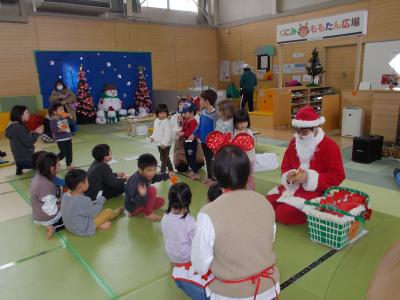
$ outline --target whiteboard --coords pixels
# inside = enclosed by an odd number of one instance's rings
[[[394,70],[389,66],[389,62],[396,54],[400,53],[400,40],[395,41],[379,42],[365,44],[362,81],[369,82],[371,83],[371,89],[384,89],[388,88],[388,85],[382,85],[381,80],[382,74],[393,74]]]

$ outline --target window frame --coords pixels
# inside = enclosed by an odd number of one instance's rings
[[[170,1],[172,0],[164,0],[167,2],[167,6],[166,8],[162,7],[148,6],[148,3],[147,6],[143,6],[143,7],[150,8],[160,9],[167,10],[171,10],[185,12],[198,14],[199,12],[197,8],[197,11],[187,10],[182,10],[174,8],[174,9],[171,8],[171,4]],[[141,3],[144,4],[144,3],[145,2]]]

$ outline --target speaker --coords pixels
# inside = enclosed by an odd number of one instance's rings
[[[359,163],[363,163],[367,164],[382,158],[383,136],[375,135],[374,136],[354,137],[353,141],[352,160]]]

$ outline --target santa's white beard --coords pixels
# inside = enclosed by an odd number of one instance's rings
[[[310,160],[311,160],[315,152],[317,146],[316,139],[313,133],[308,134],[310,135],[304,136],[299,136],[298,134],[294,134],[296,143],[295,143],[297,155],[299,157],[300,163],[300,168],[305,169],[309,169]]]

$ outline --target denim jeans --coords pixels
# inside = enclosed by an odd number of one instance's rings
[[[192,299],[195,300],[207,300],[211,299],[206,296],[206,294],[205,289],[195,285],[189,282],[182,281],[180,280],[176,280],[176,285],[188,296]]]

